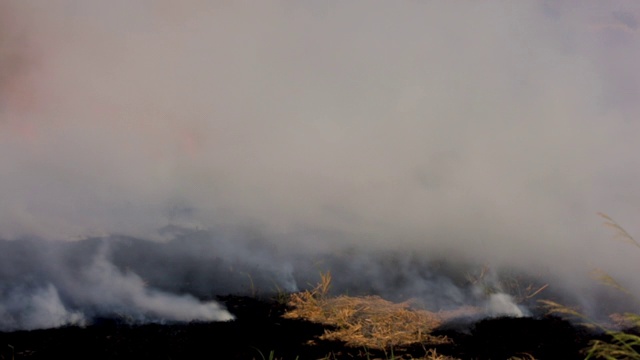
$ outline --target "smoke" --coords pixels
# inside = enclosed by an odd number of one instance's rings
[[[640,233],[636,219],[640,202],[638,145],[640,76],[639,5],[632,1],[596,2],[488,2],[478,3],[295,1],[250,2],[92,1],[57,0],[29,2],[6,0],[0,4],[0,238],[29,245],[23,253],[3,253],[2,278],[13,279],[1,293],[0,314],[27,313],[14,299],[26,297],[25,307],[36,308],[43,326],[81,322],[84,317],[113,312],[169,320],[228,319],[230,315],[202,298],[244,288],[251,282],[294,291],[319,269],[314,260],[325,254],[324,265],[342,269],[334,281],[382,292],[398,289],[418,294],[431,303],[460,303],[474,297],[430,269],[433,261],[444,258],[455,264],[482,264],[546,276],[567,293],[580,293],[584,303],[591,304],[589,270],[601,267],[635,291],[640,284],[629,267],[638,257],[623,244],[612,243],[596,212],[606,212],[634,234]],[[119,236],[142,241],[146,262],[126,269],[118,245],[102,256],[89,238],[120,244]],[[42,266],[34,256],[42,248],[76,249],[59,258],[41,255],[46,266],[65,268],[60,262],[81,262],[80,275],[63,271],[54,276],[34,270]],[[23,287],[12,266],[22,266],[34,275],[36,285]],[[33,319],[11,319],[3,328],[35,327]],[[190,288],[173,283],[190,280]]]
[[[28,330],[57,327],[65,325],[81,325],[85,324],[85,317],[80,313],[67,310],[60,300],[59,295],[56,288],[50,284],[41,288],[25,290],[26,289],[13,289],[9,294],[3,294],[3,301],[0,305],[0,310],[3,320],[0,326],[0,330],[4,331],[17,330]]]
[[[0,246],[3,251],[0,292],[0,312],[3,316],[0,326],[0,331],[54,327],[74,324],[81,325],[100,317],[111,317],[131,322],[222,321],[230,320],[234,317],[213,301],[201,301],[191,295],[183,294],[177,289],[166,291],[149,284],[124,264],[114,265],[111,247],[119,243],[117,239],[100,239],[76,242],[68,244],[50,243],[40,240],[3,241]],[[144,261],[141,255],[137,261]]]

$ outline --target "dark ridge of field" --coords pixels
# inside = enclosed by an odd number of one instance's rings
[[[219,298],[236,317],[236,321],[207,323],[130,325],[114,319],[104,319],[86,327],[67,327],[55,329],[0,333],[0,359],[251,359],[269,359],[271,352],[274,359],[388,359],[392,354],[368,349],[348,347],[342,342],[318,340],[327,326],[297,319],[282,318],[287,306],[277,301],[235,296],[228,296]],[[462,359],[506,359],[513,357],[544,359],[581,359],[585,356],[579,352],[595,336],[557,317],[523,318],[506,318],[483,319],[471,324],[446,323],[433,334],[448,336],[454,343],[425,347],[419,344],[403,348],[394,348],[394,357],[404,359],[417,358],[442,359],[442,355]],[[428,349],[435,349],[439,357],[426,357]]]

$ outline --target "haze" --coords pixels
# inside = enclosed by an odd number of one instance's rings
[[[159,230],[169,225],[228,232],[253,231],[277,248],[282,257],[319,251],[405,251],[427,258],[436,256],[551,273],[569,284],[588,283],[588,272],[597,266],[621,278],[625,285],[640,290],[640,283],[631,268],[639,256],[630,246],[610,241],[613,233],[602,227],[598,212],[608,213],[632,234],[639,234],[640,176],[640,102],[640,4],[630,1],[415,2],[385,1],[144,1],[2,0],[0,12],[0,239],[20,241],[25,238],[66,241],[120,234],[162,242],[168,240]],[[223,255],[271,263],[249,247],[227,242]]]

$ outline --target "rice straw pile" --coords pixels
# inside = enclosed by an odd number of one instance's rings
[[[289,305],[293,309],[284,314],[285,318],[300,318],[334,327],[334,329],[326,330],[320,339],[342,341],[351,346],[375,349],[383,349],[391,347],[405,346],[418,343],[431,345],[449,343],[451,339],[441,336],[434,336],[429,334],[442,323],[442,318],[440,314],[422,310],[412,309],[409,302],[393,303],[376,296],[354,297],[346,296],[326,297],[331,279],[329,273],[322,275],[322,281],[315,289],[291,295]]]

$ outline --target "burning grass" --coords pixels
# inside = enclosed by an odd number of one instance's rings
[[[289,303],[292,309],[285,313],[284,318],[300,318],[333,327],[323,334],[319,339],[341,341],[350,346],[384,350],[416,344],[435,345],[450,343],[450,339],[443,336],[435,336],[430,333],[443,322],[443,314],[421,310],[413,309],[410,302],[393,303],[376,296],[353,297],[344,295],[333,297],[327,296],[331,280],[331,273],[321,274],[321,282],[312,290],[291,295]]]

